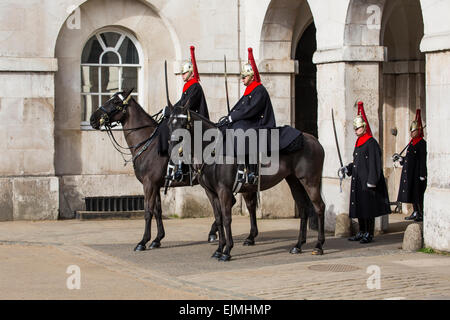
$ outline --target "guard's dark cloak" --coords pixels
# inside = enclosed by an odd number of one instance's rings
[[[410,142],[405,157],[401,164],[403,165],[401,178],[399,191],[397,201],[408,203],[422,203],[427,184],[427,180],[421,181],[420,177],[427,178],[427,169],[426,162],[427,148],[425,140],[421,139],[418,143],[414,145]]]
[[[381,151],[377,141],[372,137],[359,147],[355,147],[353,155],[353,162],[347,166],[349,176],[351,176],[350,203],[349,216],[352,218],[359,218],[366,219],[380,216],[391,213],[387,188],[381,165]],[[368,188],[367,183],[377,186],[374,188]]]
[[[255,129],[257,133],[257,137],[259,137],[259,129],[279,129],[279,146],[278,150],[282,150],[289,146],[295,139],[301,135],[300,131],[289,126],[277,127],[274,113],[270,97],[266,89],[263,85],[259,84],[248,94],[244,94],[232,109],[229,114],[232,121],[228,126],[223,126],[222,131],[225,138],[226,133],[225,129],[232,129],[236,130],[241,129],[245,132],[249,129]],[[270,143],[271,132],[268,130],[267,133],[268,145],[267,149],[274,151]],[[248,143],[246,143],[245,152],[247,155],[249,148]],[[235,153],[237,146],[237,142],[235,138]]]
[[[201,86],[197,81],[187,88],[182,94],[180,100],[173,106],[185,106],[189,100],[189,109],[200,114],[205,117],[209,119],[209,114],[207,105],[204,93]],[[169,119],[164,119],[161,123],[159,127],[159,146],[158,151],[160,155],[167,155],[168,151],[169,143],[169,129],[167,123]]]

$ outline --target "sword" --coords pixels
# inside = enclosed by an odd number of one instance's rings
[[[261,198],[260,194],[261,188],[261,154],[259,151],[258,156],[258,178],[257,195],[257,207],[260,207],[261,203]]]
[[[226,61],[226,57],[224,54],[224,72],[225,82],[226,98],[227,103],[228,115],[230,112],[230,108],[228,92],[227,77]]]
[[[331,109],[332,117],[333,128],[335,139],[339,159],[341,167],[340,168],[342,168],[344,167],[340,151],[337,135],[335,124],[334,115],[333,109]],[[342,182],[345,177],[345,172],[343,172],[339,169],[338,172],[338,176],[340,180],[340,192],[342,192]]]
[[[171,103],[169,98],[168,85],[167,68],[167,61],[165,60],[164,68],[165,74],[165,83],[166,91],[167,105],[171,108],[173,107]]]
[[[393,154],[392,159],[394,162],[398,161],[403,153],[407,148],[410,144],[412,140],[411,139],[405,147],[404,147],[400,153],[395,153]],[[427,125],[426,125],[424,126],[423,126],[422,130],[425,129]]]

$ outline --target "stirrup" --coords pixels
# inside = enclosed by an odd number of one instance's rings
[[[239,164],[236,175],[235,180],[232,191],[235,194],[237,194],[240,190],[243,184],[245,184],[247,181],[247,170],[245,166],[240,166]]]

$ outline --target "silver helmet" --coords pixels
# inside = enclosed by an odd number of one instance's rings
[[[190,61],[186,61],[188,62],[183,63],[180,70],[181,74],[185,74],[185,73],[189,72],[188,77],[189,78],[193,72],[194,71],[193,66],[193,65]]]
[[[353,126],[354,130],[356,130],[361,127],[366,127],[366,123],[361,115],[357,115],[353,121]]]
[[[242,65],[241,76],[242,77],[253,76],[254,74],[253,68],[252,68],[251,64],[247,63],[246,63]]]

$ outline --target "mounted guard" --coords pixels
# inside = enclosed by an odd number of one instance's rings
[[[197,67],[195,56],[195,46],[190,47],[191,60],[183,63],[180,72],[182,78],[185,83],[183,87],[182,95],[179,101],[173,106],[185,106],[189,100],[190,110],[194,111],[209,119],[209,114],[204,92],[199,82],[200,78]],[[159,137],[159,151],[160,155],[168,155],[169,131],[167,126],[167,122],[171,112],[171,108],[166,107],[164,113],[164,119],[161,125],[161,133]],[[170,183],[172,181],[182,181],[185,175],[189,175],[188,166],[181,163],[175,165],[171,160],[169,162],[166,179]]]
[[[254,129],[258,131],[260,129],[276,129],[276,121],[270,97],[265,87],[262,85],[259,73],[253,55],[252,48],[248,48],[248,62],[242,66],[241,74],[242,82],[246,88],[244,94],[227,115],[223,117],[219,120],[218,125],[226,137],[225,130],[230,129],[236,130],[241,129],[245,132],[250,129]],[[251,157],[248,153],[248,146],[247,143],[245,147],[246,165],[239,165],[238,174],[237,185],[241,186],[245,183],[254,184],[258,183],[258,163],[248,161]],[[284,126],[280,132],[280,150],[285,148],[296,138],[302,133],[293,128],[287,129]],[[259,159],[259,157],[253,155],[253,159]],[[235,192],[239,190],[235,188]]]

